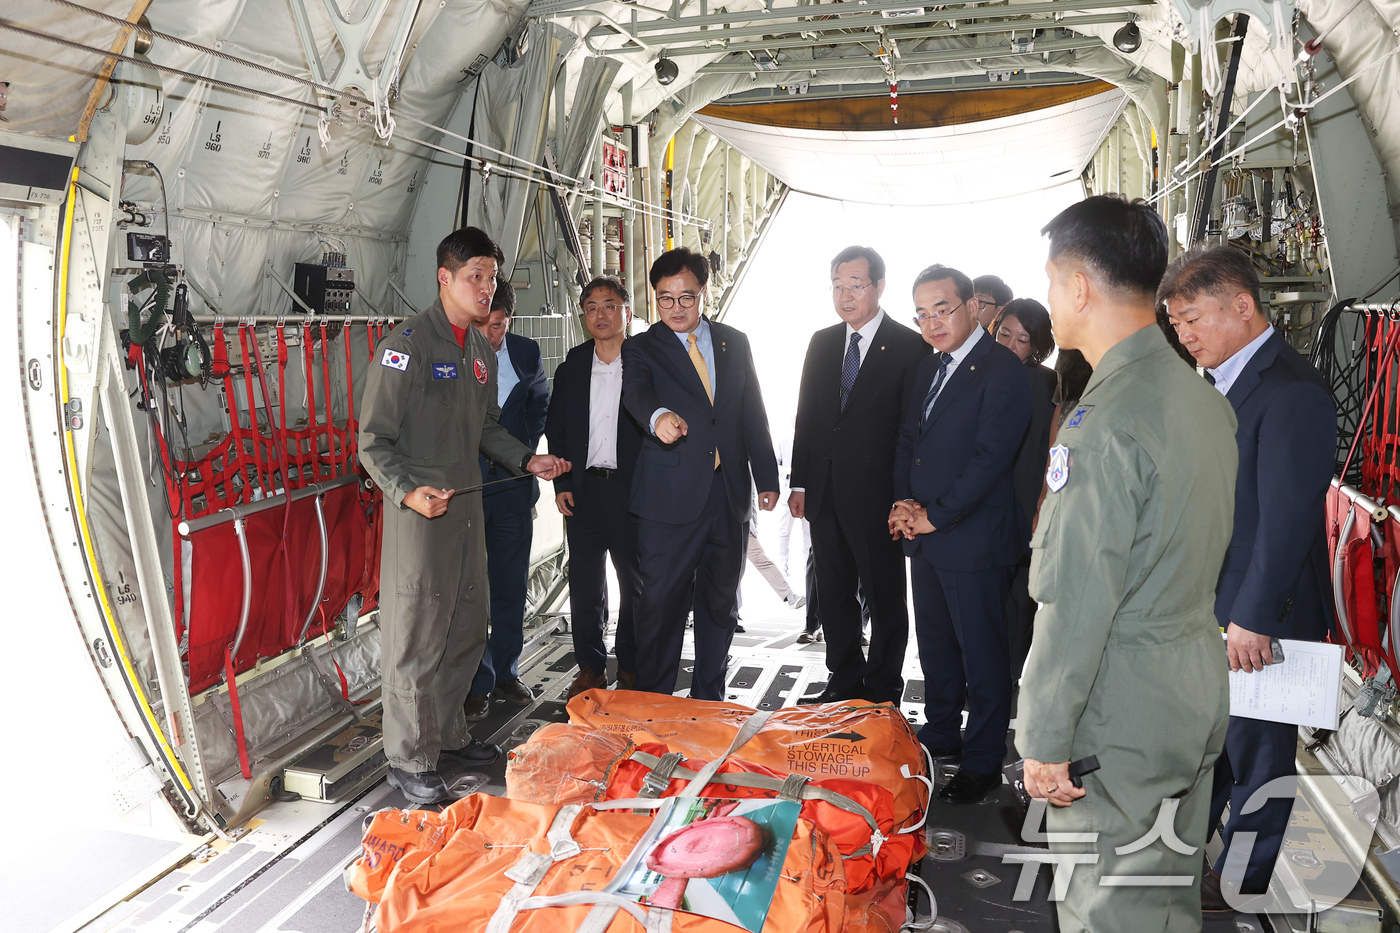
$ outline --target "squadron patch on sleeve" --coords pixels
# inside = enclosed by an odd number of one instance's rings
[[[381,365],[390,368],[406,373],[410,359],[410,354],[389,348],[385,348],[380,361]]]
[[[1082,405],[1077,407],[1067,420],[1065,426],[1069,428],[1079,427],[1083,422],[1085,418],[1092,408],[1092,405]]]
[[[1050,449],[1050,456],[1046,476],[1046,481],[1049,491],[1057,493],[1066,485],[1070,472],[1070,464],[1069,449],[1064,445],[1057,445]]]

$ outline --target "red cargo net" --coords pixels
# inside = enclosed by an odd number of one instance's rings
[[[347,401],[345,418],[334,420],[328,327],[318,324],[315,343],[307,326],[302,328],[302,352],[309,412],[305,427],[286,425],[286,366],[290,358],[284,325],[276,326],[276,411],[268,403],[270,387],[261,372],[255,329],[240,322],[237,337],[244,363],[239,374],[228,359],[223,325],[216,325],[211,348],[216,379],[222,380],[230,425],[229,435],[198,460],[173,463],[183,481],[170,494],[180,507],[176,525],[175,597],[177,628],[186,642],[191,692],[204,690],[232,672],[241,672],[327,630],[356,593],[364,596],[363,612],[377,605],[382,494],[357,482],[279,504],[239,519],[178,535],[178,521],[207,515],[283,492],[356,475],[357,457],[349,328],[342,326]],[[241,376],[248,411],[240,411],[236,376]],[[248,620],[241,640],[237,638],[246,600]],[[375,340],[375,327],[366,328],[371,349]],[[323,551],[326,571],[320,586]]]

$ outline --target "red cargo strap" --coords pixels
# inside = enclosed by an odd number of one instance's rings
[[[216,323],[214,329],[214,341],[212,349],[212,357],[215,371],[222,365],[224,388],[230,423],[230,432],[233,436],[232,454],[240,482],[234,497],[238,501],[246,502],[250,500],[250,482],[246,469],[247,455],[244,443],[244,435],[240,420],[231,366],[228,360],[223,324]]]
[[[252,775],[247,750],[245,731],[237,689],[236,678],[232,654],[232,645],[226,647],[225,671],[230,700],[238,756],[242,774],[245,779],[251,779]]]
[[[329,348],[327,338],[327,326],[324,320],[319,323],[320,332],[321,366],[326,423],[328,470],[332,477],[337,476],[336,430],[333,415],[333,405],[329,369]],[[343,461],[343,441],[341,442],[341,452]],[[339,475],[343,475],[343,468]]]
[[[342,329],[344,349],[346,404],[347,417],[345,438],[346,460],[346,473],[354,472],[357,464],[357,425],[355,417],[353,401],[353,380],[352,355],[349,324],[347,322]]]
[[[306,431],[310,446],[309,452],[311,463],[313,481],[319,482],[322,478],[317,429],[317,418],[314,379],[314,356],[309,325],[302,325],[303,359],[307,399],[306,403],[308,424]]]
[[[256,469],[261,478],[259,482],[267,496],[275,494],[277,486],[265,454],[261,431],[257,419],[257,401],[253,372],[255,365],[253,354],[249,347],[248,336],[249,328],[247,324],[239,322],[239,338],[244,364],[245,385],[250,425],[249,435],[252,441],[253,450],[252,454]],[[269,400],[264,396],[264,406],[267,411],[270,430],[273,426]],[[261,377],[261,369],[259,365],[257,374]],[[255,332],[252,343],[256,344]]]

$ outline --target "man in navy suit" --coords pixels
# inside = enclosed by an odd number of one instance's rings
[[[594,338],[571,350],[556,371],[546,427],[549,450],[572,451],[581,465],[578,473],[554,485],[556,506],[565,517],[569,551],[569,586],[573,643],[579,672],[568,692],[569,699],[588,689],[607,687],[607,652],[603,639],[608,613],[605,562],[610,553],[621,593],[615,649],[618,662],[617,683],[622,689],[636,689],[635,613],[641,594],[636,520],[628,514],[630,491],[644,432],[622,406],[622,349],[632,316],[627,288],[617,279],[599,276],[585,286],[580,299],[586,330]]]
[[[486,717],[491,696],[522,706],[534,701],[534,692],[519,679],[518,662],[523,645],[523,625],[533,527],[533,506],[539,496],[538,482],[533,478],[519,482],[500,482],[483,488],[483,499],[490,599],[490,636],[465,704],[469,721]],[[515,309],[515,292],[508,281],[499,281],[488,319],[477,325],[496,353],[498,365],[497,383],[501,425],[516,439],[534,449],[543,435],[549,396],[540,347],[534,340],[508,332]],[[482,457],[480,465],[483,482],[487,484],[510,477],[510,471]]]
[[[1321,640],[1330,628],[1332,608],[1325,533],[1325,496],[1335,465],[1336,413],[1325,379],[1272,328],[1260,309],[1259,280],[1248,255],[1230,246],[1183,254],[1168,270],[1157,295],[1181,341],[1236,412],[1239,455],[1233,533],[1216,589],[1215,615],[1225,632],[1231,670],[1252,672],[1274,662],[1270,639]],[[1295,775],[1296,726],[1231,716],[1224,751],[1217,761],[1209,827],[1216,827],[1228,802],[1232,813],[1221,835],[1227,851],[1202,881],[1203,910],[1230,910],[1222,893],[1222,872],[1227,886],[1246,895],[1265,892],[1289,819],[1292,799],[1277,799],[1250,813],[1241,813],[1253,793],[1272,779]],[[1236,833],[1256,834],[1249,854],[1229,852]]]
[[[709,270],[706,258],[683,247],[662,253],[649,272],[661,320],[644,333],[623,342],[623,404],[647,433],[638,459],[631,496],[631,510],[638,518],[638,536],[643,593],[636,625],[637,689],[668,694],[675,690],[684,638],[686,616],[693,603],[696,656],[690,694],[694,699],[723,699],[728,651],[737,621],[738,588],[746,556],[755,485],[761,510],[772,510],[778,498],[778,468],[748,339],[736,329],[710,320],[702,313]]]
[[[1014,353],[999,344],[980,326],[972,280],[957,270],[935,264],[919,274],[914,283],[915,316],[924,340],[936,351],[920,365],[901,429],[895,458],[895,502],[889,516],[890,533],[905,538],[905,552],[910,558],[916,632],[926,691],[926,721],[918,737],[935,759],[961,757],[960,769],[938,795],[949,803],[976,803],[1000,783],[1011,704],[1008,640],[1004,612],[1009,583],[1020,554],[1013,480],[1014,459],[1031,417],[1032,396],[1029,372]],[[965,700],[969,713],[965,737],[958,734]]]

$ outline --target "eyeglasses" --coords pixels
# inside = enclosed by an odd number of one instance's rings
[[[668,295],[657,295],[656,302],[659,308],[666,309],[670,309],[678,304],[683,309],[689,309],[695,307],[699,298],[698,294],[690,293],[687,292],[675,297]]]
[[[957,306],[953,308],[944,310],[928,312],[921,312],[915,315],[914,320],[917,325],[921,325],[926,322],[947,319],[958,310],[966,305],[967,301],[963,301]]]
[[[595,304],[591,302],[583,307],[584,315],[600,313],[606,311],[617,311],[622,309],[626,305],[615,301],[607,301]]]
[[[988,308],[1000,308],[1005,305],[996,301],[990,296],[979,294],[974,296],[981,307]]]
[[[855,298],[860,298],[866,290],[872,287],[868,282],[867,284],[849,285],[832,285],[832,296],[839,298],[843,293],[848,292]]]

